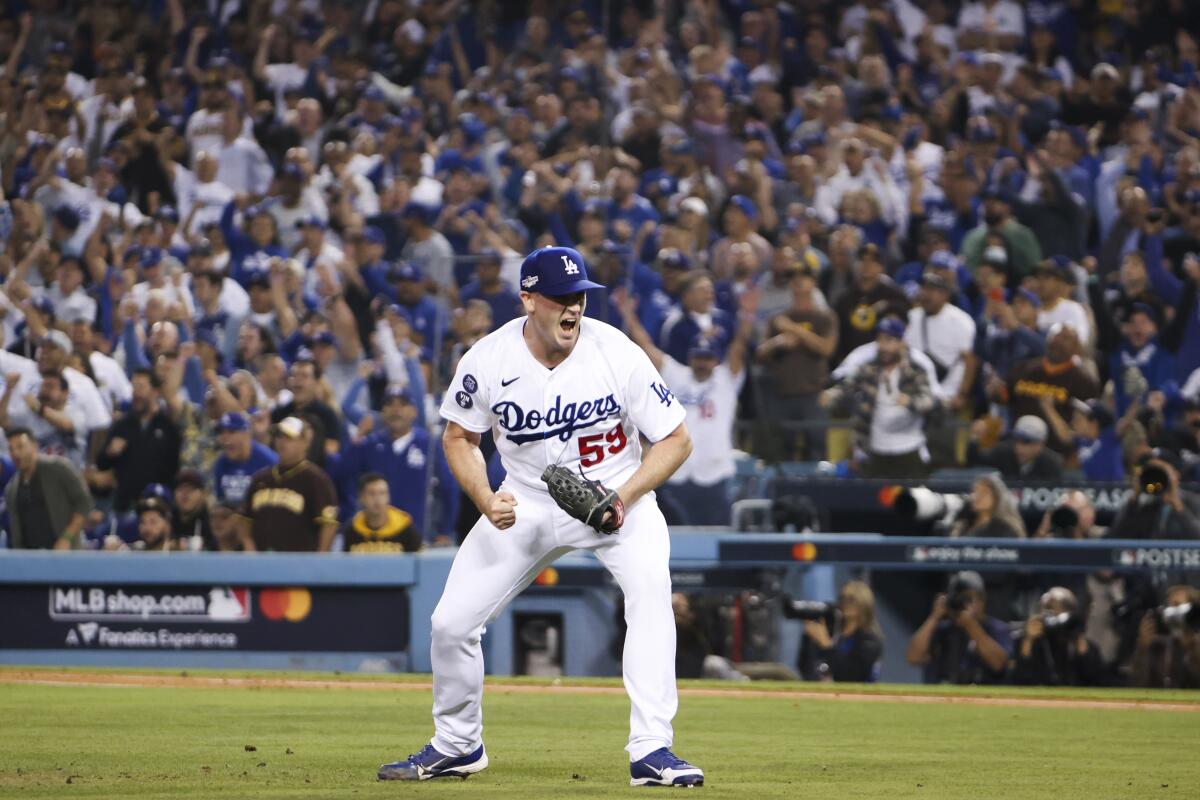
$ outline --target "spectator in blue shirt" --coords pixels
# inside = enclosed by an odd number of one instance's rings
[[[214,532],[221,549],[235,549],[237,538],[234,510],[241,507],[253,475],[260,470],[278,463],[278,455],[271,449],[253,439],[251,435],[249,418],[241,412],[228,412],[221,417],[217,426],[218,438],[222,451],[214,463],[211,479],[216,505],[213,510],[212,521]]]
[[[501,258],[498,251],[489,247],[480,251],[475,272],[475,278],[464,286],[460,294],[460,302],[465,306],[470,300],[478,299],[488,303],[492,310],[492,329],[495,330],[516,317],[521,306],[519,296],[501,281]]]
[[[234,199],[226,205],[220,219],[220,229],[230,253],[228,275],[246,286],[249,275],[266,270],[272,257],[287,258],[289,254],[279,245],[275,220],[264,206],[251,206],[244,211],[244,230],[234,224],[234,215],[238,207],[238,200]]]
[[[660,216],[649,200],[635,193],[638,183],[637,176],[631,168],[625,165],[616,165],[608,172],[608,182],[612,198],[609,204],[607,215],[610,236],[615,239],[625,241],[633,239],[647,222],[658,224]]]
[[[343,498],[356,498],[358,477],[367,472],[379,472],[388,482],[391,503],[412,517],[413,527],[429,541],[449,531],[458,513],[458,487],[441,452],[427,430],[413,426],[418,412],[406,389],[393,385],[385,394],[381,412],[383,428],[352,444],[343,453],[329,461],[330,470]],[[441,507],[437,530],[432,532],[428,503],[429,485],[436,478]]]
[[[422,360],[429,361],[438,350],[445,333],[445,321],[436,302],[426,294],[426,284],[424,275],[419,268],[409,262],[399,262],[391,270],[390,277],[393,283],[398,303],[410,319],[415,342],[422,347]]]
[[[1010,302],[1005,303],[1001,297],[992,297],[987,300],[984,314],[977,326],[975,346],[975,352],[979,359],[990,366],[1001,380],[1006,380],[1014,366],[1042,356],[1045,351],[1045,336],[1037,327],[1037,312],[1041,304],[1037,294],[1027,289],[1020,288],[1013,291]]]
[[[715,339],[715,345],[721,354],[732,339],[734,324],[733,317],[715,306],[716,297],[714,284],[708,272],[694,270],[684,282],[680,292],[679,307],[672,310],[663,323],[658,336],[658,346],[679,363],[687,363],[690,344],[700,334],[706,334]]]
[[[1124,462],[1120,439],[1116,431],[1113,413],[1099,400],[1073,400],[1070,424],[1058,413],[1052,399],[1045,395],[1042,399],[1042,410],[1048,423],[1052,426],[1059,441],[1072,443],[1079,469],[1088,481],[1122,481],[1125,475]]]

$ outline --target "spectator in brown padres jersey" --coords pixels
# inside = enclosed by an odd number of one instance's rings
[[[314,436],[311,427],[298,417],[287,417],[272,427],[273,446],[279,456],[279,464],[261,470],[253,476],[244,501],[240,534],[245,551],[267,550],[300,552],[330,551],[337,526],[337,501],[334,486],[326,473],[305,458]]]
[[[408,513],[390,505],[389,487],[385,476],[377,472],[367,472],[358,480],[360,510],[342,528],[344,549],[348,552],[365,553],[389,553],[414,552],[421,549],[423,541],[420,532],[415,529],[412,518]]]
[[[1007,385],[995,380],[989,388],[994,399],[1008,402],[1009,418],[1013,420],[1029,415],[1045,420],[1040,398],[1047,396],[1051,398],[1060,415],[1067,419],[1073,410],[1072,401],[1093,399],[1098,396],[1100,388],[1093,365],[1079,356],[1080,346],[1078,336],[1072,327],[1059,324],[1050,328],[1044,357],[1019,364],[1011,372]],[[1046,443],[1060,455],[1070,451],[1072,443],[1060,441],[1052,436]]]

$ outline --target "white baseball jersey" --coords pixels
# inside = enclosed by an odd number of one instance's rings
[[[736,415],[738,395],[744,382],[745,369],[735,375],[726,363],[719,364],[705,382],[697,380],[691,368],[665,355],[662,367],[662,374],[671,390],[685,409],[688,428],[693,444],[693,452],[680,468],[668,479],[669,483],[693,482],[705,486],[710,486],[734,475],[736,470],[732,434]]]
[[[511,321],[477,342],[462,358],[439,411],[443,417],[479,434],[491,429],[509,479],[533,490],[547,492],[540,478],[547,464],[560,464],[615,489],[628,479],[642,462],[638,432],[653,443],[666,437],[685,421],[686,413],[644,352],[615,327],[587,317],[581,319],[578,340],[570,355],[552,371],[533,358],[523,337],[524,317]]]

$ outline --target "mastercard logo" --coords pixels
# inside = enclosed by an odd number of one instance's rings
[[[302,588],[284,588],[282,589],[265,589],[260,591],[258,600],[260,609],[264,617],[270,620],[280,621],[285,619],[291,622],[298,622],[307,618],[311,611],[312,605],[312,598],[309,590]]]
[[[559,575],[556,569],[552,567],[548,567],[538,574],[535,580],[535,585],[546,586],[554,586],[558,584],[559,580]]]
[[[904,487],[900,486],[894,485],[884,487],[879,491],[878,498],[881,505],[888,508],[892,507],[897,497]]]
[[[804,542],[793,545],[792,550],[792,559],[799,561],[812,561],[816,558],[817,552],[816,545],[810,542]]]

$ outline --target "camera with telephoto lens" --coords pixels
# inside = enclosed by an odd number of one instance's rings
[[[967,506],[967,499],[966,495],[935,492],[925,487],[903,488],[895,497],[892,507],[895,512],[905,519],[920,523],[933,522],[936,529],[944,529],[950,527]]]
[[[1176,632],[1188,629],[1195,631],[1200,630],[1200,605],[1189,602],[1171,606],[1161,606],[1156,609],[1156,617],[1162,628],[1167,631]]]
[[[836,604],[822,601],[802,600],[796,600],[785,597],[782,608],[783,613],[786,618],[804,621],[824,621],[831,634],[837,631],[840,618],[840,611]]]
[[[1056,538],[1072,538],[1080,521],[1078,513],[1073,507],[1062,505],[1052,511],[1049,519],[1050,535]]]

